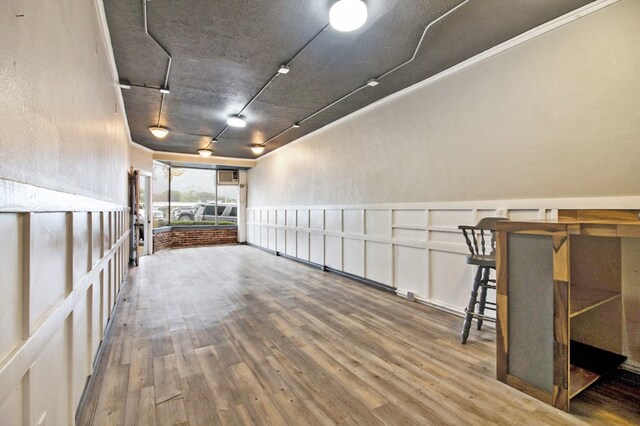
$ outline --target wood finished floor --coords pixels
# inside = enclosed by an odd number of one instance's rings
[[[572,402],[573,415],[566,414],[531,398],[495,380],[494,332],[473,330],[467,345],[458,344],[461,318],[362,285],[247,246],[226,246],[165,251],[142,259],[140,267],[131,270],[130,281],[121,294],[101,361],[79,416],[79,425],[127,425],[306,424],[415,425],[438,424],[640,424],[640,399],[637,384],[622,386],[602,384],[604,391],[590,390]]]

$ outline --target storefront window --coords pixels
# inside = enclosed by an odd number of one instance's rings
[[[154,162],[153,167],[153,182],[152,205],[151,215],[153,222],[153,227],[159,227],[168,225],[169,199],[169,183],[170,167],[162,163]],[[147,211],[146,206],[142,205],[140,207],[141,216],[146,217]]]
[[[178,168],[155,162],[154,169],[153,206],[155,211],[161,212],[162,219],[154,220],[154,226],[189,226],[212,225],[237,225],[239,189],[238,183],[225,181],[217,184],[217,171],[208,169]]]

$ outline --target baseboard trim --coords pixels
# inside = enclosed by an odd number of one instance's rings
[[[396,294],[396,289],[390,286],[371,280],[348,273],[323,265],[301,259],[270,249],[248,242],[244,242],[243,244],[259,249],[283,258],[307,265],[308,266],[338,275],[349,279],[364,285],[392,294]]]
[[[392,294],[396,295],[396,288],[371,280],[348,273],[341,271],[328,267],[324,267],[324,270],[334,273],[338,275],[349,279],[373,288]]]

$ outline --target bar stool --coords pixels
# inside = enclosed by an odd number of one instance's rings
[[[465,309],[466,314],[461,335],[461,343],[466,344],[473,318],[477,319],[477,329],[481,330],[484,321],[496,322],[494,318],[484,316],[485,309],[496,311],[495,303],[485,301],[488,289],[496,290],[495,279],[490,279],[490,271],[496,269],[495,246],[495,236],[496,222],[509,220],[501,217],[488,217],[480,220],[476,226],[466,226],[462,225],[458,227],[462,231],[470,253],[465,260],[467,264],[478,266],[475,276],[468,306]],[[490,233],[489,248],[485,242]],[[474,311],[478,304],[478,312]]]

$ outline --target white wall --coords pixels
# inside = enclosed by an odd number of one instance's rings
[[[467,250],[457,224],[474,224],[480,217],[503,214],[515,219],[553,218],[558,208],[639,208],[640,194],[637,172],[640,161],[640,48],[640,1],[624,0],[601,9],[456,71],[434,78],[355,113],[259,160],[257,166],[248,173],[248,242],[392,286],[402,295],[412,291],[418,299],[462,313],[468,299],[473,270],[464,261]]]
[[[42,2],[18,0],[3,0],[0,4],[0,93],[0,116],[2,120],[0,127],[0,178],[122,204],[126,204],[126,165],[128,161],[128,131],[114,86],[115,81],[109,62],[110,49],[103,39],[93,0],[77,1],[67,0]]]
[[[138,145],[130,144],[129,149],[130,167],[133,169],[149,173],[153,173],[153,151],[147,149],[143,147]]]
[[[120,105],[110,48],[101,13],[102,2],[67,0],[41,2],[18,0],[0,1],[0,141],[0,223],[2,271],[0,277],[0,423],[10,425],[66,425],[74,423],[74,415],[126,271],[128,259],[127,172],[129,166],[128,131]]]
[[[512,199],[638,195],[637,169],[640,159],[640,109],[638,105],[640,94],[640,1],[625,0],[568,24],[432,83],[420,84],[403,94],[354,114],[262,159],[249,174],[249,206],[307,205]]]

